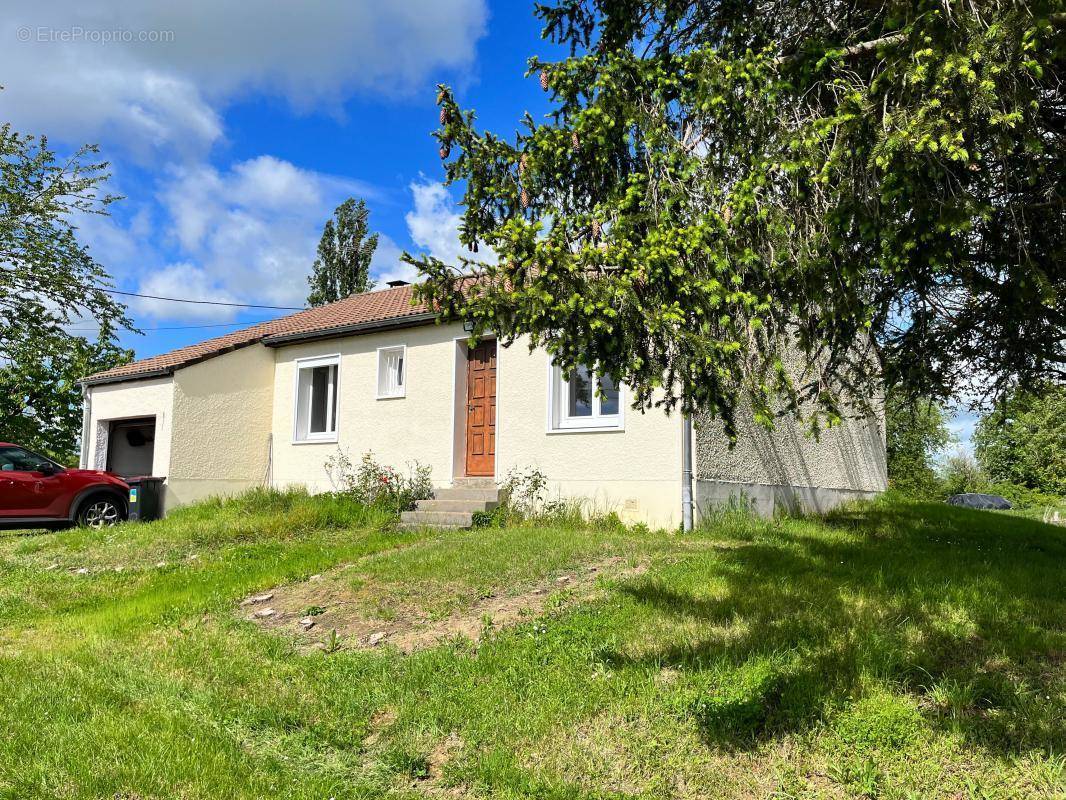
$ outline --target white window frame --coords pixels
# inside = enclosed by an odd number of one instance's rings
[[[604,414],[599,411],[602,399],[597,392],[600,374],[593,370],[594,387],[592,397],[592,412],[591,416],[573,417],[566,415],[566,410],[569,406],[569,381],[565,380],[561,367],[556,366],[549,357],[548,366],[548,410],[547,433],[604,432],[624,431],[625,390],[623,384],[618,384],[618,414]]]
[[[377,348],[377,371],[376,398],[380,400],[405,398],[406,394],[408,367],[406,348],[405,344],[384,346]],[[398,351],[402,364],[399,387],[397,391],[391,393],[383,392],[382,388],[385,382],[383,371],[387,362],[387,357]]]
[[[340,383],[340,354],[332,354],[324,356],[303,358],[295,360],[293,391],[293,444],[336,443],[339,436],[339,420],[341,408]],[[325,366],[335,366],[335,378],[331,388],[333,396],[327,396],[326,410],[327,414],[327,432],[313,433],[308,430],[300,431],[300,379],[302,371]],[[306,418],[306,428],[310,427],[311,410],[309,401]]]

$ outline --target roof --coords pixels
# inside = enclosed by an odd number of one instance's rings
[[[176,370],[239,348],[258,343],[275,346],[297,341],[355,334],[395,327],[402,327],[430,322],[437,316],[423,304],[413,302],[413,286],[408,285],[351,296],[339,301],[259,324],[215,338],[88,376],[82,379],[82,383],[90,385],[170,375]]]

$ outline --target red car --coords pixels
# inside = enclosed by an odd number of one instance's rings
[[[52,528],[76,524],[98,527],[110,526],[127,518],[129,485],[116,474],[100,471],[65,468],[45,457],[16,445],[0,442],[0,529],[12,529],[42,527]]]

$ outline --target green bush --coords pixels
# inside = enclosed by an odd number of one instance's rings
[[[1058,386],[1036,393],[1017,393],[980,420],[974,435],[975,451],[978,460],[993,482],[1012,484],[1048,494],[1066,494],[1066,387]]]
[[[326,461],[326,469],[336,490],[369,507],[381,508],[392,513],[413,509],[418,501],[431,498],[433,494],[431,468],[416,461],[408,461],[408,473],[404,475],[394,468],[377,463],[370,452],[364,454],[357,467],[342,449]]]
[[[922,498],[932,498],[942,495],[942,486],[935,468],[935,455],[951,441],[944,412],[938,405],[925,398],[910,399],[890,393],[886,399],[886,438],[888,474],[891,486],[906,495]]]

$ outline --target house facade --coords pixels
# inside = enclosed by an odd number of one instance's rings
[[[546,475],[553,494],[583,499],[588,508],[657,527],[675,527],[681,520],[682,416],[632,409],[626,388],[582,371],[567,380],[545,352],[521,340],[505,348],[488,336],[472,347],[461,325],[439,325],[433,312],[413,302],[411,286],[399,286],[348,298],[86,378],[82,466],[166,477],[165,508],[260,486],[304,486],[315,493],[333,489],[325,464],[340,448],[355,460],[369,450],[377,461],[402,469],[412,459],[431,466],[434,483],[442,488],[463,477],[490,477],[501,483],[511,470],[535,467]],[[785,423],[770,433],[752,429],[730,450],[715,420],[694,419],[693,464],[696,513],[742,493],[765,514],[783,505],[824,509],[845,499],[872,496],[886,487],[883,415],[875,413],[864,419],[850,419],[815,441]]]

